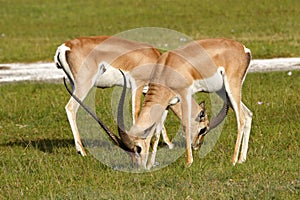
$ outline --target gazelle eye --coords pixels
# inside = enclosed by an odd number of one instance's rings
[[[141,147],[137,145],[137,146],[134,147],[134,149],[135,153],[140,154],[142,151],[142,147]]]
[[[205,112],[206,111],[202,110],[199,115],[200,118],[204,118],[205,116]]]
[[[203,119],[204,117],[205,119],[205,110],[204,110],[200,111],[200,112],[197,117],[196,120],[197,122],[201,122]]]

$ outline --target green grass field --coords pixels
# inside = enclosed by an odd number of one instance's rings
[[[291,77],[286,72],[249,74],[245,82],[243,93],[245,102],[254,113],[252,129],[249,144],[248,160],[243,164],[233,167],[230,162],[234,147],[237,132],[234,114],[230,111],[220,137],[217,143],[209,154],[201,160],[194,151],[195,163],[189,168],[184,167],[185,155],[169,166],[160,170],[148,173],[138,174],[115,171],[99,162],[90,154],[84,158],[77,155],[73,142],[73,138],[65,115],[64,106],[69,97],[63,85],[35,83],[13,84],[8,84],[0,86],[0,93],[4,94],[0,100],[2,106],[0,114],[1,119],[0,136],[1,171],[0,180],[0,198],[5,199],[25,198],[30,199],[205,199],[209,198],[226,199],[232,198],[237,199],[299,199],[300,182],[299,169],[299,146],[300,142],[299,131],[300,104],[299,106],[300,71],[294,71]],[[110,103],[110,89],[96,91],[104,106],[103,110],[108,110]],[[109,111],[103,118],[111,128],[115,128],[116,124],[110,119]],[[174,121],[168,120],[167,129],[172,130]],[[201,94],[199,98],[207,98],[206,94]],[[260,106],[257,102],[263,102]]]
[[[294,71],[290,77],[286,72],[260,73],[248,74],[243,89],[243,100],[254,114],[249,144],[248,158],[246,163],[233,167],[230,162],[237,134],[235,114],[230,110],[224,125],[222,133],[216,144],[208,155],[200,159],[197,152],[193,152],[195,160],[191,168],[185,168],[185,155],[181,156],[176,162],[161,170],[139,174],[116,171],[98,161],[90,154],[86,157],[77,156],[71,132],[64,109],[69,97],[62,84],[32,83],[4,84],[0,86],[0,199],[188,199],[300,199],[300,193],[300,143],[299,130],[300,106],[299,102],[300,92],[300,71]],[[129,29],[143,27],[160,27],[169,28],[186,34],[196,39],[211,37],[227,37],[235,39],[243,43],[252,50],[253,58],[292,57],[300,56],[300,4],[298,0],[250,1],[216,1],[195,0],[187,1],[123,1],[97,0],[83,1],[0,0],[0,63],[13,62],[52,61],[56,47],[66,40],[83,35],[112,35]],[[109,126],[115,130],[115,124],[110,112],[110,95],[113,89],[99,90],[97,92],[97,109]],[[167,121],[167,128],[171,133],[178,122],[173,115]],[[198,94],[197,99],[208,99],[207,94]]]

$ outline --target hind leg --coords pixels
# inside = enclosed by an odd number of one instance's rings
[[[76,151],[83,156],[86,156],[86,153],[83,146],[79,133],[78,128],[77,129],[76,117],[79,105],[72,97],[71,98],[65,107],[65,108],[70,126],[73,134],[75,145]]]
[[[242,102],[242,109],[244,113],[245,117],[245,125],[243,130],[244,134],[243,140],[242,143],[242,147],[240,157],[238,162],[241,163],[245,162],[246,160],[247,153],[248,149],[248,144],[250,135],[252,119],[252,113]]]
[[[79,108],[79,104],[72,96],[69,101],[65,107],[66,112],[71,129],[73,134],[75,145],[77,152],[83,156],[87,155],[84,149],[83,146],[79,133],[76,120],[78,108]],[[83,101],[92,87],[93,86],[92,82],[88,81],[84,82],[76,83],[74,87],[75,88],[74,95],[77,97],[82,101]]]
[[[231,106],[233,109],[235,113],[237,122],[238,133],[237,136],[236,143],[233,156],[232,157],[232,163],[234,166],[237,162],[241,144],[243,136],[244,130],[245,120],[245,116],[243,111],[241,107],[241,91],[239,87],[230,87],[229,84],[226,79],[224,81],[226,90]]]
[[[242,111],[241,113],[241,109],[237,108],[237,110],[235,110],[237,120],[238,128],[238,133],[236,141],[236,143],[233,156],[232,159],[232,164],[235,165],[237,163],[238,159],[238,157],[242,140],[242,139],[244,135],[244,127],[245,121],[244,116]]]

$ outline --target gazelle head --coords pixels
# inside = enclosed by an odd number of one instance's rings
[[[168,105],[175,103],[176,99],[174,101],[174,94],[171,90],[160,85],[155,84],[151,84],[150,89],[147,93],[145,99],[143,107],[138,117],[133,125],[130,129],[127,134],[131,140],[131,147],[134,153],[133,162],[135,166],[142,169],[146,169],[148,160],[149,150],[151,144],[151,140],[155,130],[157,131],[158,125],[162,123],[163,114],[168,107]],[[165,95],[157,95],[157,93],[162,93]]]
[[[126,91],[126,80],[125,76],[121,70],[119,71],[123,74],[124,84],[122,92],[122,93],[118,107],[118,116],[117,120],[118,126],[118,131],[120,138],[118,143],[116,144],[119,146],[130,153],[134,166],[134,167],[139,168],[146,169],[146,164],[148,157],[148,153],[150,142],[152,136],[149,135],[153,133],[154,122],[149,128],[143,129],[135,127],[134,134],[127,133],[124,126],[124,122],[123,109]]]
[[[138,130],[134,130],[134,131],[138,134],[134,136],[130,135],[130,132],[133,131],[132,129],[127,133],[126,133],[128,137],[125,141],[129,141],[126,145],[128,149],[130,149],[133,166],[138,169],[146,169],[146,165],[148,158],[148,154],[149,148],[151,141],[152,136],[150,135],[151,133],[152,135],[154,127],[154,123],[153,125],[146,129],[147,130],[142,129]],[[124,140],[124,139],[125,138],[122,139],[120,140]]]
[[[196,134],[196,136],[194,132],[192,132],[192,135],[193,141],[192,146],[194,150],[200,149],[198,148],[201,147],[202,142],[203,144],[204,137],[207,133],[218,126],[225,118],[227,114],[229,108],[229,104],[226,102],[225,101],[222,108],[216,116],[209,121],[206,113],[204,101],[199,104],[201,109],[196,119],[198,128]]]
[[[197,131],[192,131],[191,136],[192,134],[192,146],[194,150],[197,150],[201,145],[204,139],[204,137],[208,131],[209,129],[209,121],[205,106],[205,102],[203,100],[199,105],[200,110],[195,120],[197,128]]]

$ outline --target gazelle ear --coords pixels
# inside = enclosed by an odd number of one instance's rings
[[[205,101],[202,101],[199,105],[201,108],[205,110]]]
[[[177,96],[175,96],[169,103],[169,105],[174,105],[180,102],[180,98]]]
[[[195,120],[195,121],[200,122],[201,122],[201,121],[205,116],[206,114],[205,103],[203,100],[199,105],[202,109],[197,116]]]
[[[107,69],[108,63],[105,62],[101,62],[98,66],[98,74],[99,76],[103,74]]]
[[[144,133],[142,137],[144,139],[146,139],[150,133],[155,124],[154,122],[153,125],[152,125],[144,131]]]

